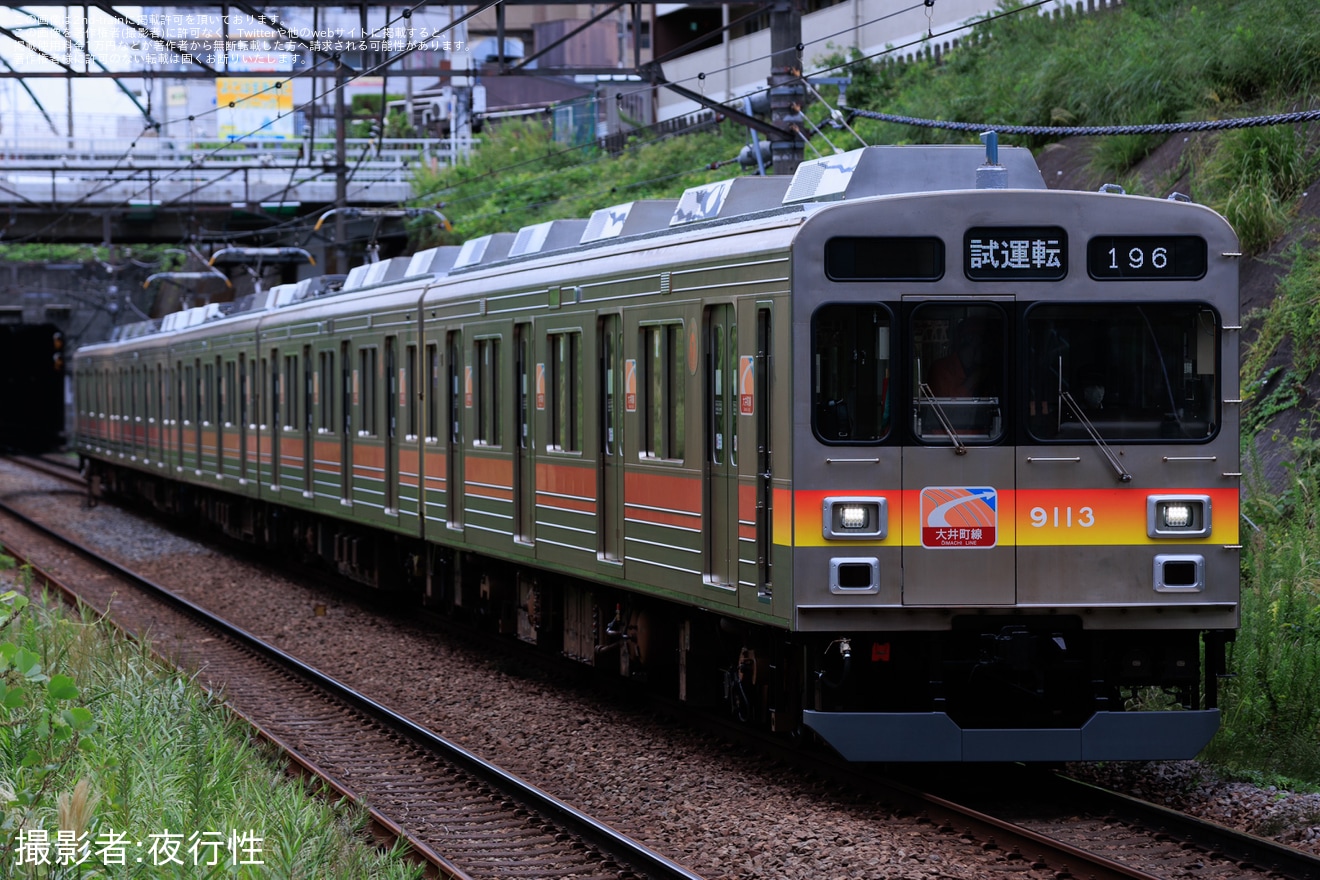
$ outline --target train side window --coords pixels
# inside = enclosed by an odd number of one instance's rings
[[[224,395],[226,412],[224,421],[226,425],[232,425],[238,421],[237,407],[238,401],[236,374],[236,364],[233,360],[225,363],[225,391]]]
[[[240,354],[238,364],[239,411],[238,418],[239,426],[248,426],[249,418],[251,411],[251,391],[248,362],[245,354]]]
[[[729,427],[729,432],[731,441],[729,450],[730,460],[730,466],[736,469],[738,464],[738,454],[739,420],[737,407],[738,395],[737,397],[739,371],[738,327],[736,322],[729,327],[727,374],[733,385],[735,410],[730,413],[731,423]]]
[[[438,442],[440,434],[439,421],[440,410],[439,405],[441,382],[439,351],[437,343],[429,343],[426,347],[426,368],[427,372],[426,403],[426,439],[430,442]]]
[[[298,368],[298,356],[294,354],[285,356],[284,362],[285,376],[282,386],[287,392],[284,402],[285,420],[283,427],[288,430],[298,430],[298,404],[299,396],[296,390],[300,387]]]
[[[474,445],[501,446],[501,430],[499,392],[500,338],[475,339],[474,401],[476,409],[476,433],[474,439]],[[558,436],[553,430],[551,436]]]
[[[1035,439],[1090,442],[1087,422],[1105,441],[1199,441],[1211,438],[1218,429],[1218,374],[1219,324],[1216,314],[1203,304],[1147,303],[1038,304],[1025,314],[1029,357],[1027,372],[1027,427]]]
[[[281,383],[280,363],[278,350],[273,349],[270,355],[269,364],[271,384],[270,394],[271,402],[271,416],[269,424],[272,430],[276,430],[282,424],[280,415],[283,398],[283,389]]]
[[[202,419],[204,424],[211,425],[216,419],[215,412],[216,384],[215,365],[209,362],[203,365],[202,381],[203,385],[203,410]]]
[[[646,422],[640,437],[643,457],[681,461],[685,453],[685,418],[684,414],[686,363],[686,350],[681,323],[642,326],[642,357],[639,365],[646,371],[638,387],[646,397],[640,409]]]
[[[359,349],[359,376],[358,395],[360,407],[360,436],[375,436],[377,432],[376,387],[378,360],[377,348],[373,346]]]
[[[253,409],[257,422],[258,430],[267,430],[266,411],[266,402],[264,398],[264,391],[266,387],[266,379],[267,363],[265,358],[259,358],[255,364],[256,374],[254,378],[254,390]]]
[[[319,404],[319,433],[326,434],[334,434],[334,351],[321,351],[319,355],[319,373],[316,394]]]
[[[302,356],[302,418],[298,428],[305,434],[310,434],[313,424],[315,412],[316,376],[313,363],[311,345],[304,345]]]
[[[583,378],[581,368],[581,334],[577,331],[548,334],[549,356],[547,390],[550,397],[548,404],[550,422],[548,448],[566,452],[580,452],[582,448],[583,426]]]
[[[813,427],[817,437],[825,443],[874,443],[883,440],[889,433],[892,421],[890,390],[890,340],[892,317],[887,308],[871,304],[831,304],[817,309],[812,322],[812,401]]]
[[[407,427],[406,436],[415,440],[419,432],[418,414],[417,356],[418,352],[417,345],[406,345],[406,355],[404,391],[407,403],[406,410]]]
[[[913,389],[913,431],[920,440],[934,444],[951,444],[955,438],[965,443],[993,443],[1003,436],[1001,395],[1005,386],[1005,336],[1007,324],[999,307],[991,305],[941,304],[931,303],[918,306],[912,314],[910,325]]]
[[[195,425],[201,425],[205,418],[205,404],[207,391],[204,382],[204,375],[200,359],[194,359],[192,387],[194,416]]]

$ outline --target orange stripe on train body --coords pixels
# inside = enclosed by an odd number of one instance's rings
[[[1239,495],[1237,488],[1153,487],[1129,489],[1106,488],[997,490],[997,545],[1040,546],[1163,545],[1183,543],[1231,544],[1238,543]],[[921,489],[895,490],[861,492],[808,490],[793,491],[794,544],[803,547],[842,547],[869,544],[885,546],[921,546]],[[883,541],[825,540],[822,531],[822,499],[833,496],[886,498],[888,508],[888,535]],[[1149,496],[1201,495],[1211,498],[1211,535],[1201,538],[1151,538],[1147,533],[1147,500]],[[776,543],[783,543],[781,534],[776,532]]]
[[[536,505],[586,513],[594,515],[597,511],[597,470],[591,462],[560,463],[552,460],[536,462]],[[510,460],[510,480],[512,476],[512,464]]]
[[[499,458],[485,456],[475,452],[469,452],[463,461],[464,469],[464,479],[469,483],[478,483],[501,487],[511,492],[512,484],[512,461],[509,457]]]
[[[696,476],[647,472],[626,472],[624,476],[624,504],[626,518],[690,529],[700,529],[703,504],[701,478]]]

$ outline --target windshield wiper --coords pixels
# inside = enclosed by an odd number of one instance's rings
[[[1130,482],[1133,477],[1124,467],[1112,450],[1100,435],[1094,425],[1084,413],[1069,391],[1060,390],[1060,397],[1100,449],[1107,460],[1115,470],[1121,482]]]
[[[918,383],[919,401],[929,405],[934,412],[943,429],[948,435],[955,447],[955,454],[964,456],[967,452],[967,447],[958,436],[949,418],[935,398],[934,394],[927,383]]]

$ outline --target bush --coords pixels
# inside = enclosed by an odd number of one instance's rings
[[[47,880],[68,877],[263,877],[404,880],[421,876],[421,868],[403,862],[397,853],[378,853],[365,837],[365,811],[316,800],[305,783],[289,780],[269,749],[254,739],[246,724],[212,704],[191,682],[155,663],[144,646],[128,642],[95,619],[73,619],[60,608],[9,592],[0,597],[0,769],[0,863],[7,877]]]
[[[1295,461],[1290,467],[1290,480],[1283,494],[1252,493],[1246,500],[1246,515],[1262,529],[1251,533],[1243,552],[1242,627],[1235,643],[1230,646],[1229,667],[1234,676],[1225,683],[1221,701],[1225,711],[1225,724],[1207,752],[1211,759],[1231,769],[1277,774],[1314,783],[1320,780],[1320,559],[1314,538],[1320,494],[1320,443],[1304,438],[1294,443]],[[1309,433],[1305,425],[1298,432],[1302,437]]]

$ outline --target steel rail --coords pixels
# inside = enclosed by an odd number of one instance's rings
[[[410,856],[422,863],[428,877],[450,880],[474,880],[470,876],[421,841],[414,838],[397,823],[365,802],[360,796],[289,744],[265,728],[252,717],[226,702],[221,704],[222,708],[251,727],[255,734],[273,745],[304,775],[313,777],[341,797],[363,809],[368,814],[376,839],[403,840],[411,850]],[[76,591],[34,561],[12,547],[5,546],[6,553],[28,568],[41,582],[59,592],[67,602],[77,608],[87,607],[99,616],[100,610],[88,605]],[[116,564],[47,528],[0,501],[0,511],[100,564],[119,569]],[[137,634],[126,629],[107,617],[110,623],[136,642]],[[170,660],[153,649],[152,654],[162,665],[171,666]],[[130,573],[128,577],[136,581],[142,581]]]
[[[806,752],[781,738],[756,732],[734,721],[709,716],[694,716],[689,713],[683,716],[708,733],[732,741],[747,743],[758,753],[815,776],[829,779],[849,791],[863,792],[891,809],[928,817],[940,831],[961,833],[982,843],[986,848],[1016,853],[1040,865],[1047,865],[1064,876],[1097,880],[1164,880],[1163,876],[1150,873],[959,802],[956,796],[945,797],[901,781],[890,775],[840,761],[832,756]],[[652,698],[653,705],[681,713],[681,707],[664,698]],[[1320,880],[1320,875],[1283,875],[1292,880]],[[1219,852],[1234,853],[1231,849],[1220,847]]]
[[[1320,858],[1273,841],[1101,787],[1057,773],[1053,778],[1064,796],[1091,806],[1098,812],[1103,811],[1147,826],[1160,828],[1170,835],[1204,850],[1216,852],[1291,880],[1320,880]]]
[[[31,518],[1,501],[0,511],[104,567],[190,617],[211,627],[263,658],[297,675],[404,737],[416,745],[431,752],[537,812],[653,880],[703,880],[698,875],[581,811],[378,703],[177,594]],[[418,843],[409,839],[410,846]]]

